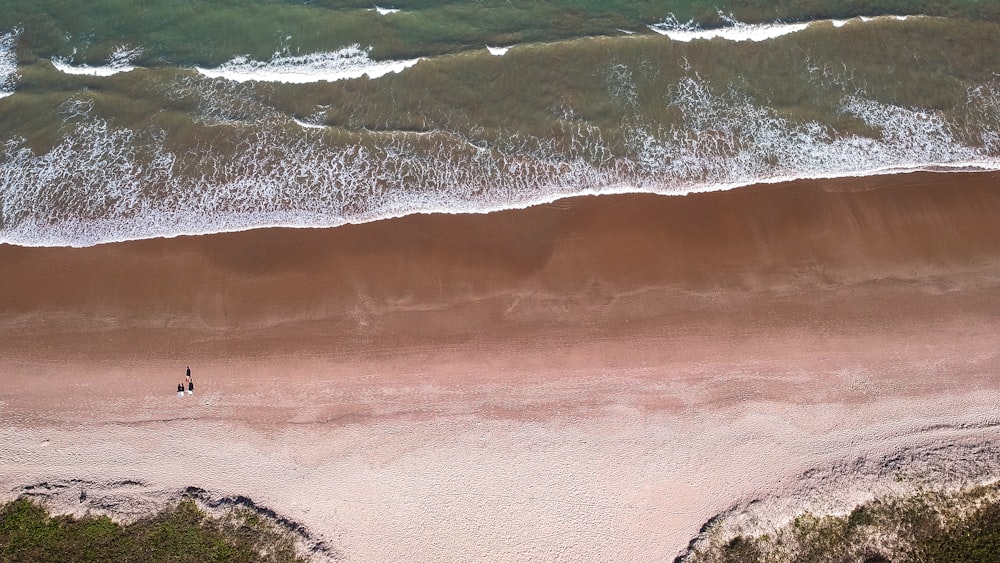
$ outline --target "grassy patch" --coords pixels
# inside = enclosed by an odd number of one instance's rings
[[[302,561],[295,553],[293,539],[289,533],[279,529],[246,509],[234,509],[219,518],[209,517],[190,500],[186,500],[155,515],[127,525],[120,525],[104,516],[86,516],[82,518],[50,515],[43,507],[23,497],[0,507],[0,561],[30,561],[35,562],[58,561],[88,561],[255,562],[259,561],[278,562]]]
[[[911,561],[948,563],[969,562],[985,563],[1000,562],[1000,483],[945,494],[933,491],[923,491],[904,497],[877,499],[862,505],[843,516],[801,514],[786,526],[758,536],[714,537],[682,559],[685,563],[774,562],[842,562],[851,561],[871,563]]]

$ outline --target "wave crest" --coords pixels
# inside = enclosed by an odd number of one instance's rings
[[[50,60],[57,70],[66,74],[106,77],[125,72],[130,72],[136,68],[132,63],[141,55],[142,49],[138,47],[132,47],[125,45],[117,46],[108,59],[108,64],[103,66],[73,65],[70,59],[55,57]]]
[[[781,22],[749,24],[739,21],[730,14],[726,14],[720,11],[717,15],[724,25],[716,28],[704,28],[693,20],[681,22],[672,13],[661,22],[647,26],[651,30],[674,41],[689,42],[696,40],[709,40],[718,38],[730,41],[746,41],[761,42],[805,30],[811,25],[823,23],[827,23],[839,28],[853,21],[864,23],[875,21],[906,21],[911,16],[893,16],[861,17],[850,20],[821,20],[808,22],[785,23]]]
[[[363,49],[358,43],[336,51],[316,53],[297,56],[275,53],[270,61],[257,61],[248,56],[237,57],[215,68],[196,67],[197,71],[205,76],[240,82],[251,81],[293,83],[305,83],[353,79],[367,76],[374,79],[389,73],[398,73],[417,63],[421,59],[375,61],[370,58],[371,47]]]

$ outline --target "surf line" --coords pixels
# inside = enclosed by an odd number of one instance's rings
[[[819,20],[795,23],[764,23],[750,24],[738,21],[731,16],[720,13],[720,18],[726,25],[715,28],[703,28],[694,21],[680,22],[672,14],[662,22],[646,26],[651,30],[674,41],[689,42],[696,40],[720,39],[737,42],[746,41],[759,42],[802,31],[813,25],[831,24],[837,29],[855,21],[862,23],[890,21],[905,21],[913,16],[894,16],[860,17],[847,20]]]
[[[300,84],[325,81],[329,82],[359,78],[365,76],[374,79],[390,73],[398,73],[420,62],[421,58],[402,60],[375,61],[368,57],[372,47],[362,49],[357,43],[348,47],[334,51],[292,56],[275,53],[269,61],[259,61],[246,56],[238,56],[219,66],[211,68],[195,67],[197,72],[210,78],[221,78],[238,82],[256,81],[261,82],[277,82],[293,84]]]

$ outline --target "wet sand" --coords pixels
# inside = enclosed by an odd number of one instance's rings
[[[837,489],[826,497],[850,502],[897,483],[880,462],[914,451],[948,460],[951,473],[983,476],[997,432],[1000,356],[1000,173],[916,173],[857,179],[804,181],[679,197],[636,195],[587,197],[487,215],[423,215],[331,229],[281,229],[110,244],[81,249],[0,247],[0,422],[0,481],[9,497],[31,483],[77,479],[116,498],[175,495],[188,486],[251,498],[305,525],[342,555],[357,560],[544,559],[549,560],[668,559],[679,553],[706,519],[737,504],[808,488]],[[860,459],[872,467],[867,477],[846,471],[820,486],[802,476]],[[174,391],[190,364],[197,395],[178,399]],[[140,493],[113,483],[140,481]]]

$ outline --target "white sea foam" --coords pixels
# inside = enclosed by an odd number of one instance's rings
[[[312,128],[289,129],[287,117],[269,114],[248,124],[233,122],[237,146],[221,152],[208,141],[181,155],[166,152],[163,133],[114,128],[93,113],[93,106],[82,99],[60,110],[67,119],[63,136],[51,150],[39,154],[22,141],[9,141],[0,152],[0,241],[25,245],[85,245],[118,240],[239,230],[268,226],[330,226],[426,212],[483,212],[534,205],[574,195],[640,192],[678,195],[803,178],[827,178],[922,170],[1000,170],[994,138],[984,132],[981,146],[966,146],[953,132],[957,128],[938,112],[883,104],[856,92],[844,95],[840,110],[878,133],[871,136],[851,135],[812,121],[793,121],[757,104],[732,86],[718,90],[694,73],[678,81],[668,100],[684,121],[670,128],[637,122],[627,126],[625,154],[611,148],[600,129],[568,114],[554,138],[533,138],[515,134],[479,140],[448,131],[356,133],[353,141]],[[986,85],[969,90],[969,102],[984,130],[1000,122],[1000,87]],[[613,68],[608,76],[629,77]]]
[[[324,125],[309,122],[300,120],[295,118],[291,118],[295,123],[300,126],[307,129],[323,129],[327,127]]]
[[[808,27],[809,23],[798,23],[748,24],[737,21],[730,16],[719,14],[726,26],[717,28],[703,29],[693,21],[680,22],[672,15],[662,22],[648,26],[652,31],[666,36],[675,41],[688,42],[698,39],[708,40],[718,38],[733,41],[763,41],[804,30]]]
[[[237,57],[216,68],[195,67],[198,72],[211,78],[220,78],[240,82],[252,81],[294,83],[308,83],[324,81],[335,81],[359,78],[363,76],[377,78],[390,73],[398,73],[416,64],[421,59],[374,61],[368,56],[372,48],[363,49],[356,44],[334,52],[324,52],[298,56],[275,53],[271,60],[266,62],[258,61],[246,56]]]
[[[185,100],[195,102],[196,108],[192,113],[192,118],[200,124],[211,125],[246,123],[251,122],[265,115],[277,112],[264,103],[251,84],[222,80],[208,79],[199,74],[179,74],[175,79],[162,85],[162,93],[168,99],[178,101]]]
[[[489,53],[494,56],[502,56],[506,54],[510,50],[511,46],[501,47],[494,47],[487,45],[486,47]]]
[[[108,64],[103,66],[73,65],[69,59],[55,57],[50,60],[57,70],[66,74],[95,76],[106,77],[125,72],[129,72],[137,68],[131,64],[141,55],[141,48],[122,45],[114,50],[108,60]]]
[[[136,68],[131,66],[123,66],[119,67],[105,66],[73,65],[69,63],[66,59],[54,58],[51,61],[54,67],[62,73],[76,75],[84,75],[105,77],[124,72],[128,72]]]
[[[985,151],[991,154],[1000,154],[1000,76],[989,83],[969,88],[967,95],[968,102],[966,107],[969,112],[971,120],[978,125],[976,130],[971,132],[981,145]]]
[[[876,17],[861,16],[845,20],[830,20],[830,21],[834,27],[842,27],[852,22],[868,23],[872,22],[889,21],[907,21],[916,18],[926,18],[930,16],[894,15],[888,15],[884,16],[874,16]]]
[[[391,8],[385,8],[377,6],[371,9],[381,15],[387,15],[399,12],[399,9]]]
[[[17,59],[15,51],[16,41],[20,33],[21,29],[14,29],[0,36],[0,98],[6,97],[12,94],[16,83],[19,77],[17,73]]]
[[[819,20],[810,22],[792,23],[746,24],[720,12],[719,17],[726,25],[722,27],[705,29],[692,20],[681,22],[671,15],[661,23],[649,25],[650,29],[675,41],[688,42],[698,39],[708,40],[717,38],[732,41],[752,41],[757,42],[772,39],[807,29],[810,25],[828,22],[836,28],[840,28],[855,20],[863,23],[886,20],[905,21],[915,16],[896,16],[860,17],[847,20]]]
[[[667,174],[684,179],[684,191],[706,191],[762,182],[804,178],[838,177],[920,169],[940,165],[975,166],[986,169],[998,169],[1000,159],[983,149],[965,146],[952,133],[950,124],[940,115],[917,109],[886,105],[856,94],[844,97],[842,111],[861,120],[881,134],[878,138],[839,134],[816,122],[797,123],[777,116],[769,109],[758,106],[731,89],[722,94],[715,93],[707,83],[695,77],[687,77],[679,83],[672,103],[685,115],[685,129],[650,133],[637,127],[632,142],[645,178],[658,178]]]

